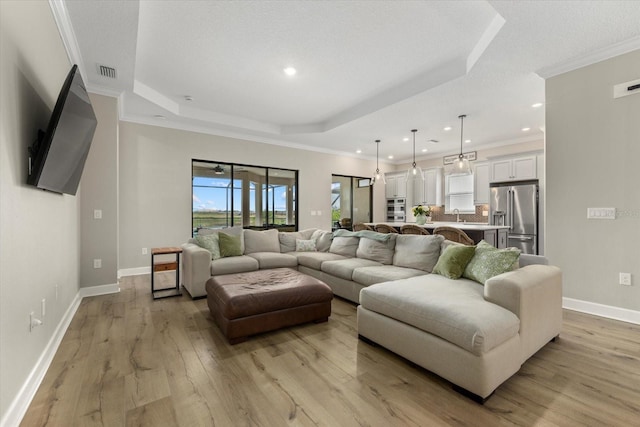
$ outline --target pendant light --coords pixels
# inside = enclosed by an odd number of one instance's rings
[[[424,176],[420,167],[416,165],[415,156],[415,140],[417,129],[410,130],[413,134],[413,161],[412,166],[408,169],[407,176],[407,180],[418,180],[416,179],[424,180]]]
[[[456,161],[454,161],[450,174],[451,175],[468,175],[472,174],[469,160],[464,157],[463,150],[463,127],[464,119],[467,115],[461,115],[457,117],[461,120],[461,131],[460,148],[460,152]]]
[[[381,181],[385,186],[386,184],[386,180],[383,173],[381,171],[380,173],[379,164],[379,144],[382,140],[377,140],[375,141],[376,145],[376,169],[371,180],[371,185],[373,185]]]

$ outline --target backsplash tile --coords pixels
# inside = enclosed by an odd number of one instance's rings
[[[489,217],[482,216],[482,211],[489,211],[489,205],[477,205],[475,214],[460,214],[459,216],[461,221],[473,222],[477,222],[488,223]],[[445,214],[444,206],[431,206],[431,215],[432,221],[442,221],[455,222],[457,218],[455,214]]]

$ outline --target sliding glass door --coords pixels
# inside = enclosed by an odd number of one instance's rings
[[[334,230],[339,228],[348,229],[352,229],[353,224],[372,222],[372,189],[367,178],[339,175],[332,175],[331,197],[332,227]]]

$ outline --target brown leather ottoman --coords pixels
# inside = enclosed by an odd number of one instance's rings
[[[313,321],[317,323],[327,321],[331,313],[331,302],[333,295],[331,288],[322,281],[289,268],[279,268],[251,272],[214,276],[206,282],[207,301],[214,320],[232,345],[246,340],[248,336],[289,326]]]

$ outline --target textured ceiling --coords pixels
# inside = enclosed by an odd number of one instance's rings
[[[286,1],[92,1],[63,2],[53,6],[74,63],[79,63],[90,91],[121,96],[121,119],[252,139],[264,142],[353,154],[361,148],[363,157],[375,156],[375,139],[381,139],[380,156],[394,155],[395,163],[411,158],[410,129],[417,128],[417,157],[450,154],[460,149],[459,114],[467,114],[464,137],[472,140],[465,150],[543,138],[544,107],[533,109],[531,104],[544,101],[544,76],[577,65],[640,47],[640,2],[636,1]],[[99,63],[117,68],[116,80],[101,77],[96,70]],[[282,71],[285,66],[296,66],[299,74],[288,78]]]

